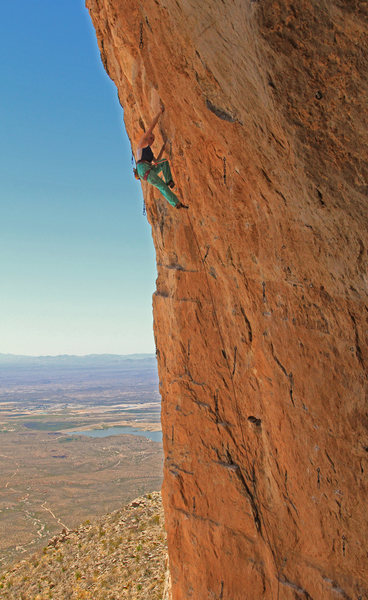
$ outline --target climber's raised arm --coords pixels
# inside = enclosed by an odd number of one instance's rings
[[[163,105],[161,105],[160,110],[157,114],[153,120],[146,133],[146,135],[154,133],[153,132],[153,130],[157,123],[160,117],[163,113],[165,109]]]
[[[151,146],[154,141],[155,137],[153,131],[161,115],[164,111],[164,107],[162,105],[159,112],[156,115],[147,130],[142,136],[138,142],[137,151],[137,158],[139,161],[142,154],[142,149],[148,146]]]
[[[167,142],[165,140],[156,159],[156,161],[160,161],[165,148]]]

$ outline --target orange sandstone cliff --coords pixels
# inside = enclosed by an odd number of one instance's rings
[[[148,215],[157,256],[158,280],[153,300],[155,333],[162,399],[165,464],[163,493],[168,537],[173,600],[285,600],[368,599],[367,522],[368,424],[365,394],[367,358],[367,140],[368,6],[364,0],[200,0],[87,0],[106,71],[116,83],[132,148],[162,102],[167,109],[158,127],[155,150],[165,138],[180,198],[191,207],[188,211],[173,209],[154,189],[143,183]]]

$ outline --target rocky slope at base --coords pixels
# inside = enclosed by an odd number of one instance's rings
[[[15,565],[0,577],[0,600],[162,600],[164,593],[167,559],[166,537],[161,499],[161,495],[157,491],[135,500],[125,507],[91,523],[86,522],[77,530],[63,532],[51,539],[43,551]]]

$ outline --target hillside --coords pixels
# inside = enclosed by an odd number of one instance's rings
[[[0,576],[0,599],[8,600],[162,600],[165,586],[167,554],[163,514],[160,493],[154,492],[135,500],[125,507],[93,522],[86,522],[76,530],[63,532],[54,537],[42,551],[15,565],[11,569]]]
[[[87,0],[104,66],[116,84],[133,150],[162,103],[166,109],[156,128],[155,154],[165,139],[178,195],[190,208],[175,211],[147,181],[142,183],[156,253],[158,276],[153,305],[162,408],[163,441],[165,457],[163,495],[174,600],[296,600],[368,599],[367,524],[368,426],[366,396],[367,387],[368,105],[368,5],[363,0],[249,0],[193,1]]]

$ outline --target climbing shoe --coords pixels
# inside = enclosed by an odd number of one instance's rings
[[[184,203],[179,202],[176,206],[175,208],[177,209],[181,209],[182,208],[186,209],[190,208],[188,206],[183,204]]]
[[[173,180],[170,180],[167,184],[169,188],[173,189],[175,186],[175,184]]]

